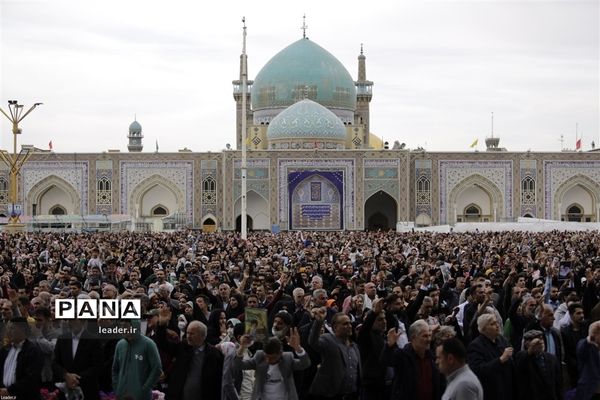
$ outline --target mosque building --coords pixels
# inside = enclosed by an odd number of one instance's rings
[[[240,61],[240,77],[232,82],[236,111],[236,148],[218,152],[192,152],[186,149],[176,153],[144,152],[142,125],[135,120],[129,127],[128,152],[109,151],[91,154],[66,154],[36,151],[22,169],[19,178],[19,201],[23,208],[22,220],[39,228],[50,227],[53,220],[120,221],[130,229],[159,230],[188,226],[210,231],[239,229],[241,225],[241,148],[244,140],[247,147],[247,225],[252,230],[342,230],[393,229],[401,225],[424,226],[468,222],[490,222],[513,221],[520,217],[587,222],[600,222],[600,152],[513,152],[500,148],[498,136],[487,138],[484,152],[430,152],[422,149],[412,150],[397,142],[390,147],[370,132],[370,104],[373,94],[373,83],[367,79],[365,54],[360,49],[356,81],[335,56],[305,36],[274,55],[247,86],[246,110],[243,114],[242,76],[246,73],[246,65]],[[0,216],[7,216],[9,171],[3,164],[0,168]]]

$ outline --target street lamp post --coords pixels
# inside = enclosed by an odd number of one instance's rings
[[[23,113],[24,107],[15,100],[8,100],[8,113],[1,108],[0,111],[12,124],[13,142],[13,152],[12,156],[7,150],[0,150],[0,156],[4,162],[9,168],[9,200],[11,207],[9,221],[7,226],[8,230],[17,230],[24,227],[20,222],[20,210],[17,206],[18,196],[18,175],[22,167],[31,155],[31,149],[22,149],[17,154],[17,135],[21,134],[21,130],[18,125],[30,112],[43,103],[36,103]]]

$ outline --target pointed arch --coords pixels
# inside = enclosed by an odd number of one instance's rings
[[[492,182],[490,180],[479,174],[474,174],[460,181],[452,190],[449,195],[447,204],[448,208],[447,213],[449,222],[452,223],[456,222],[457,218],[457,212],[463,210],[456,210],[457,202],[465,190],[473,187],[477,187],[485,192],[489,197],[490,202],[489,207],[493,219],[497,221],[504,217],[505,217],[504,202],[504,197],[500,189]]]
[[[201,221],[201,225],[205,224],[208,220],[212,220],[212,223],[216,225],[218,221],[218,220],[214,214],[210,213],[203,216]]]
[[[216,180],[211,176],[207,176],[203,181],[202,185],[203,189],[201,190],[206,191],[215,191],[216,189]]]
[[[156,204],[158,205],[153,206],[150,212],[151,217],[152,216],[158,216],[165,217],[169,215],[169,211],[167,207],[161,204]]]
[[[211,213],[209,213],[204,216],[201,221],[202,230],[205,232],[213,232],[217,231],[217,218]]]
[[[67,214],[82,214],[81,203],[81,197],[75,188],[69,183],[63,179],[55,175],[51,175],[37,182],[29,191],[26,196],[26,206],[28,215],[33,215],[33,205],[36,204],[37,214],[42,214],[46,207],[43,206],[43,198],[48,192],[55,188],[65,193],[64,204],[62,204],[65,209]],[[46,209],[50,210],[50,206]],[[57,203],[53,202],[54,206]]]
[[[555,219],[560,220],[562,211],[562,204],[566,193],[575,187],[579,186],[590,195],[592,201],[591,210],[584,210],[584,213],[595,216],[596,221],[598,221],[600,217],[598,208],[600,204],[600,184],[599,184],[590,178],[584,175],[579,174],[565,181],[556,191],[554,195],[553,210],[553,215]]]
[[[61,205],[59,204],[57,204],[51,207],[50,206],[49,213],[51,215],[66,215],[67,213],[66,209]]]
[[[176,203],[170,208],[177,208],[170,211],[175,212],[186,212],[184,196],[180,189],[170,180],[158,174],[154,174],[141,182],[132,190],[130,195],[128,209],[131,215],[136,215],[136,211],[139,207],[139,215],[142,216],[143,204],[144,197],[148,192],[157,187],[163,188],[173,195]],[[150,209],[157,205],[162,204],[160,201],[156,201],[156,204],[151,205]],[[170,207],[162,206],[168,209]]]
[[[366,199],[364,206],[364,221],[366,230],[387,230],[396,228],[397,218],[397,210],[398,206],[396,201],[391,194],[384,190],[379,190]]]
[[[255,190],[248,190],[246,200],[247,198],[247,215],[253,223],[248,225],[248,229],[259,230],[266,230],[270,229],[269,206],[268,200]],[[234,203],[234,224],[241,215],[241,196],[239,196]]]

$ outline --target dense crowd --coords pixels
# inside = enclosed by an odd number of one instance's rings
[[[503,233],[287,232],[277,234],[253,233],[244,241],[235,233],[204,233],[191,231],[171,233],[0,233],[0,335],[2,339],[0,396],[18,399],[148,399],[165,397],[169,399],[335,399],[339,400],[378,399],[600,399],[600,236],[597,232]],[[56,319],[56,299],[141,299],[142,319]],[[257,329],[255,315],[267,315],[264,336]],[[123,335],[100,335],[102,328],[122,328]]]

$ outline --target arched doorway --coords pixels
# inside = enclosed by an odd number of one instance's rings
[[[65,215],[67,214],[66,210],[63,206],[59,205],[56,205],[51,208],[50,207],[49,214],[52,215]]]
[[[505,217],[504,203],[503,194],[497,186],[486,178],[478,174],[474,174],[462,180],[453,188],[448,197],[448,204],[447,212],[448,218],[447,223],[463,222],[475,222],[476,213],[475,209],[471,209],[472,213],[465,214],[466,210],[473,206],[479,209],[479,215],[476,221],[483,222],[493,222],[501,220]]]
[[[161,205],[158,205],[153,208],[152,209],[150,213],[152,216],[159,217],[163,217],[168,215],[168,211],[167,208]]]
[[[471,204],[464,209],[464,218],[465,222],[479,222],[481,218],[482,214],[481,209],[480,207],[474,204]]]
[[[247,215],[247,230],[249,231],[253,230],[253,220],[251,216]],[[238,215],[236,219],[236,232],[241,232],[241,221],[242,223],[241,215]]]
[[[395,229],[397,218],[397,204],[394,198],[384,191],[380,190],[369,197],[365,203],[364,211],[365,209],[365,230],[384,230]]]
[[[580,205],[576,204],[571,205],[567,207],[567,212],[565,218],[566,221],[575,222],[583,222],[583,216],[584,214],[583,209]]]
[[[596,222],[600,220],[600,184],[586,176],[578,175],[569,179],[557,189],[554,198],[553,213],[563,221]]]
[[[61,178],[54,175],[51,175],[36,183],[27,194],[27,208],[31,215],[72,215],[81,213],[81,200],[76,190],[67,182]],[[62,211],[55,209],[59,204]],[[61,214],[55,214],[55,212],[60,212],[65,211]]]
[[[202,224],[202,228],[203,232],[215,232],[216,230],[216,221],[209,217],[204,220]],[[240,225],[241,223],[241,215],[240,217]]]
[[[250,217],[248,225],[248,229],[263,230],[270,230],[269,213],[269,206],[267,200],[262,196],[252,189],[247,192],[247,216]],[[234,209],[235,215],[239,217],[241,214],[241,197],[236,200]],[[241,231],[241,221],[239,225],[236,218],[236,230]]]

